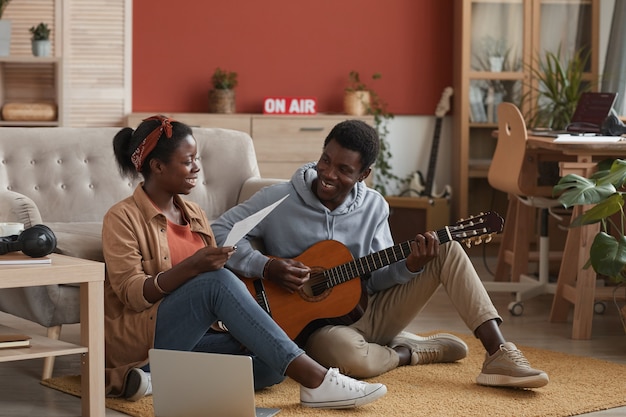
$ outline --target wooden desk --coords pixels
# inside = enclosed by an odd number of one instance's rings
[[[569,229],[566,240],[550,317],[551,322],[562,322],[567,321],[570,307],[574,307],[572,334],[572,339],[591,339],[591,334],[595,300],[612,300],[613,293],[612,288],[596,288],[596,274],[592,268],[584,269],[585,264],[589,257],[589,250],[595,236],[599,230],[599,224]],[[602,159],[611,158],[626,158],[626,140],[614,143],[578,143],[574,144],[554,143],[552,138],[529,136],[527,140],[527,145],[529,149],[536,151],[538,155],[548,155],[548,157],[560,159],[559,167],[561,176],[569,174],[577,174],[584,177],[589,177],[596,169],[596,163]],[[575,206],[572,213],[572,218],[576,217],[589,207]]]
[[[56,355],[82,354],[81,365],[82,416],[105,416],[104,333],[104,263],[90,261],[51,253],[52,264],[16,265],[0,265],[0,288],[10,288],[57,284],[80,284],[80,346],[35,335],[30,348],[0,350],[0,362],[38,358]],[[0,326],[0,333],[16,333],[16,331]]]

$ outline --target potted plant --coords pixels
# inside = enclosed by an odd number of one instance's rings
[[[12,0],[0,0],[0,56],[5,56],[9,55],[10,51],[11,33],[11,20],[2,19],[3,14],[6,8],[11,1]]]
[[[578,102],[583,92],[590,91],[592,87],[591,82],[585,82],[583,77],[590,55],[589,49],[578,49],[564,64],[560,49],[555,53],[546,51],[544,59],[531,69],[531,76],[538,80],[538,84],[525,96],[526,100],[531,95],[536,96],[536,107],[534,113],[529,119],[528,126],[547,128],[559,130],[565,129],[570,122]]]
[[[626,160],[622,159],[604,161],[598,164],[598,171],[589,178],[585,178],[575,174],[569,174],[560,179],[554,189],[555,195],[559,195],[559,200],[565,207],[582,206],[592,206],[573,220],[570,227],[577,227],[600,222],[600,230],[596,235],[590,248],[589,259],[586,264],[586,268],[591,266],[596,273],[606,276],[617,284],[616,291],[626,285],[626,216],[623,208],[626,203]],[[626,306],[621,306],[622,323],[626,332]]]
[[[384,196],[388,194],[388,188],[394,182],[407,182],[408,178],[403,180],[394,174],[390,164],[390,160],[392,156],[387,138],[389,133],[388,124],[389,120],[394,117],[387,109],[387,103],[381,99],[379,95],[362,81],[359,72],[355,71],[350,71],[349,76],[350,85],[345,89],[344,106],[347,114],[356,115],[364,115],[366,114],[374,116],[374,124],[380,139],[380,150],[373,171],[373,188],[380,192]],[[374,73],[371,80],[377,80],[381,78],[380,73]],[[352,97],[356,102],[348,105],[348,96]],[[348,106],[360,109],[350,112]]]
[[[235,113],[236,109],[236,100],[234,88],[237,86],[238,82],[237,73],[232,71],[222,70],[221,68],[217,67],[212,76],[212,84],[213,88],[209,92],[209,110],[213,113]]]
[[[358,116],[362,116],[368,114],[371,104],[371,94],[367,86],[360,78],[360,74],[356,71],[351,71],[349,74],[349,85],[345,88],[344,101],[344,110],[346,114]],[[380,74],[377,73],[372,76],[373,80],[380,78]]]
[[[486,58],[486,62],[480,64],[482,67],[492,72],[499,72],[503,71],[505,61],[508,59],[510,51],[504,39],[496,39],[490,36],[487,36],[482,39],[482,44],[483,52]]]
[[[31,39],[32,43],[32,52],[34,56],[48,56],[50,53],[51,47],[49,38],[51,30],[46,23],[42,22],[35,26],[31,27],[29,30],[32,35]]]
[[[471,80],[472,121],[476,122],[497,123],[497,107],[503,100],[519,104],[521,87],[521,81],[496,78],[491,78]],[[486,36],[480,40],[480,48],[475,48],[479,51],[473,54],[472,69],[483,72],[497,72],[508,71],[515,72],[519,71],[522,65],[514,47],[509,45],[505,39],[496,39],[490,36]]]

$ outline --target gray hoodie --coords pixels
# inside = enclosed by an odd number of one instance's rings
[[[394,246],[388,222],[389,207],[385,199],[376,191],[368,187],[362,182],[358,182],[342,204],[332,212],[322,204],[312,190],[312,183],[317,178],[316,163],[308,163],[297,170],[289,182],[268,186],[259,191],[248,200],[224,213],[212,226],[218,245],[224,242],[234,223],[241,220],[288,195],[286,199],[280,204],[243,239],[237,243],[238,249],[227,263],[228,267],[240,275],[250,277],[262,277],[263,268],[269,257],[254,249],[250,242],[253,239],[260,239],[264,246],[264,252],[270,255],[283,258],[296,258],[314,244],[324,240],[337,240],[348,248],[355,259]],[[404,284],[420,273],[410,273],[403,260],[373,272],[366,285],[369,293],[377,292],[397,284]]]

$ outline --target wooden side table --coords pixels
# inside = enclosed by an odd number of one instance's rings
[[[0,362],[2,362],[81,353],[81,390],[83,394],[81,398],[83,416],[105,416],[104,333],[104,263],[90,261],[51,253],[52,264],[12,265],[0,265],[0,288],[11,288],[58,284],[80,284],[80,346],[40,336],[33,336],[30,348],[0,350]],[[16,333],[14,329],[0,326],[0,333]]]

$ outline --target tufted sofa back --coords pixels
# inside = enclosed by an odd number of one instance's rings
[[[0,190],[14,191],[32,199],[37,206],[44,222],[101,222],[104,215],[111,206],[132,193],[135,184],[120,175],[113,155],[112,140],[120,127],[97,127],[81,128],[59,127],[36,127],[32,128],[4,127],[0,129]],[[243,184],[247,179],[260,176],[251,138],[244,132],[213,128],[194,128],[194,136],[198,143],[198,156],[201,170],[196,187],[187,198],[200,204],[210,219],[214,219],[226,210],[236,204]]]

